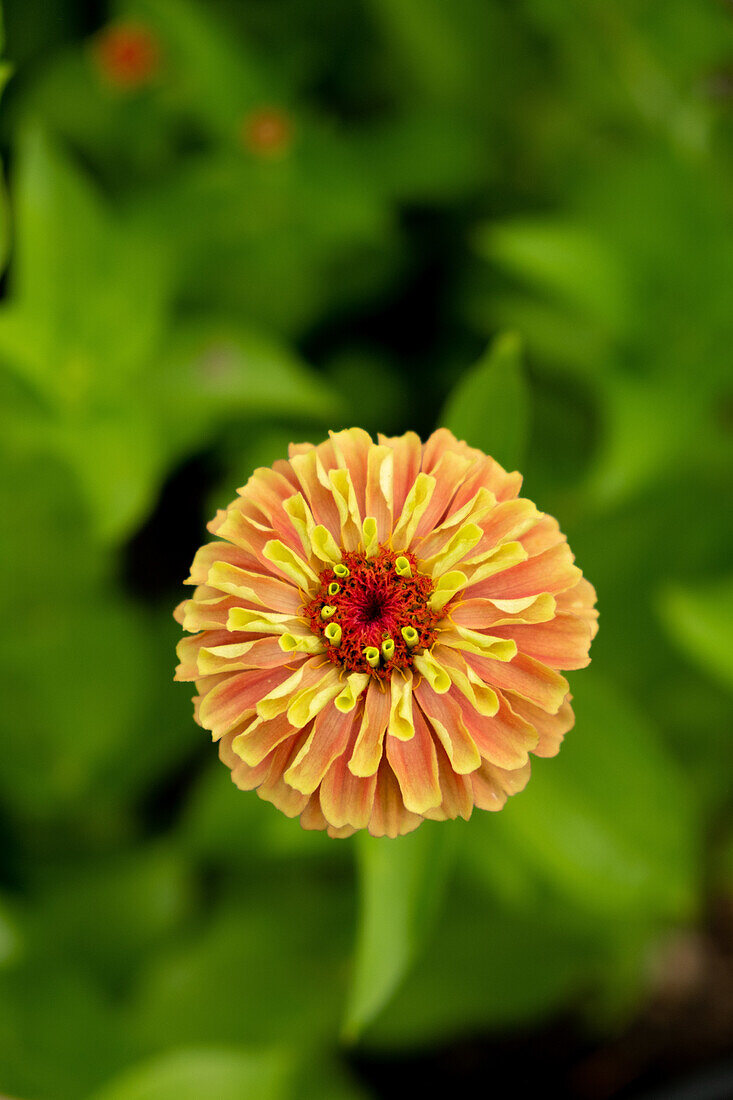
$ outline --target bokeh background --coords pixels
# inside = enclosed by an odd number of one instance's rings
[[[733,1096],[733,830],[731,720],[733,666],[733,7],[722,0],[139,0],[6,0],[1,141],[7,189],[0,216],[3,275],[0,309],[0,608],[0,1092],[25,1100],[346,1100],[495,1090],[581,1098],[667,1096],[684,1080],[707,1096]],[[599,597],[601,625],[591,669],[571,677],[578,722],[557,760],[538,760],[529,787],[499,814],[423,828],[399,842],[335,841],[306,832],[253,795],[238,792],[192,717],[188,687],[171,682],[177,629],[170,616],[207,519],[257,467],[283,455],[287,444],[353,424],[390,433],[445,425],[525,475],[525,493],[558,517]]]

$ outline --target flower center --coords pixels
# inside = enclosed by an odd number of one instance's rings
[[[305,612],[313,630],[324,642],[329,659],[351,671],[368,673],[383,680],[396,668],[409,669],[414,656],[435,642],[435,627],[441,616],[429,608],[428,601],[433,591],[432,578],[418,572],[415,556],[409,552],[397,553],[382,545],[376,555],[369,558],[358,552],[346,552],[341,562],[321,572],[318,592],[306,607]]]

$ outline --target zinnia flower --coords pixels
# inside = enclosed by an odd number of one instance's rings
[[[522,478],[440,428],[423,444],[414,432],[374,443],[365,431],[353,429],[336,433],[320,445],[292,444],[289,459],[255,471],[235,501],[208,525],[218,539],[197,551],[188,581],[196,590],[175,612],[179,623],[194,635],[179,643],[177,679],[196,682],[195,718],[212,733],[238,787],[253,790],[307,827],[345,837],[360,829],[392,837],[414,830],[424,819],[470,818],[473,807],[496,811],[528,782],[531,754],[554,756],[573,721],[568,682],[560,671],[587,666],[590,641],[597,630],[594,588],[583,578],[557,522],[518,496]]]

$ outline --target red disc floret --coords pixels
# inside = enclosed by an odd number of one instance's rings
[[[410,669],[414,655],[430,647],[436,639],[435,628],[441,616],[427,605],[433,588],[431,577],[418,572],[416,557],[408,551],[396,552],[382,545],[375,556],[367,557],[362,552],[346,552],[338,566],[328,568],[321,573],[319,590],[304,611],[314,632],[323,639],[329,659],[351,671],[368,673],[379,679],[386,679],[393,669]],[[338,644],[331,642],[326,630],[330,623],[341,628]],[[370,648],[379,651],[379,663],[371,665],[364,652]],[[403,628],[412,628],[416,636],[408,631],[412,644],[408,645],[402,633]],[[395,644],[393,652],[384,653],[382,645],[390,640]],[[409,572],[404,569],[405,558],[409,565]],[[398,560],[403,567],[398,571]]]

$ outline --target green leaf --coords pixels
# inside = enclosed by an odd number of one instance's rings
[[[548,919],[543,897],[536,907],[510,906],[488,888],[459,874],[446,900],[443,913],[422,957],[385,1009],[366,1030],[362,1042],[370,1048],[389,1049],[442,1042],[488,1027],[510,1027],[540,1018],[570,998],[588,980],[599,960],[599,952],[564,922]],[[481,846],[488,850],[498,842],[490,834],[496,815],[486,813],[487,827],[481,834]],[[471,841],[477,821],[473,820],[461,830],[461,847]]]
[[[505,333],[498,336],[482,359],[461,378],[447,402],[439,422],[454,432],[458,438],[485,451],[510,470],[521,467],[527,441],[529,416],[529,392],[522,367],[520,339],[513,333]]]
[[[283,1041],[311,1043],[330,1039],[336,1031],[344,996],[353,917],[353,895],[329,863],[321,871],[313,862],[257,865],[256,858],[261,853],[252,838],[247,873],[237,879],[246,885],[235,897],[227,898],[182,939],[174,940],[158,953],[145,973],[134,1011],[140,1040],[162,1047],[224,1043],[268,1044]],[[236,792],[242,799],[257,797]]]
[[[685,779],[647,721],[623,696],[619,688],[586,669],[573,685],[576,724],[555,760],[534,760],[532,777],[526,791],[510,800],[494,824],[496,843],[505,844],[574,905],[607,920],[611,915],[659,920],[689,917],[694,905],[699,862],[700,822]]]
[[[604,327],[618,327],[624,323],[628,310],[628,296],[624,268],[604,240],[574,223],[545,220],[520,219],[488,225],[479,231],[476,243],[480,253],[513,276],[522,278],[531,286],[564,306]]]
[[[425,823],[415,833],[392,840],[360,835],[357,840],[361,889],[360,913],[352,985],[344,1026],[344,1037],[352,1042],[388,1002],[404,978],[438,911],[445,887],[456,830],[446,823]]]
[[[662,620],[674,645],[702,671],[729,688],[733,687],[733,574],[715,582],[695,586],[671,585],[663,591],[659,599],[659,607]]]
[[[111,1083],[95,1093],[90,1100],[203,1100],[204,1096],[223,1100],[243,1100],[246,1096],[260,1100],[287,1100],[291,1094],[290,1081],[293,1069],[292,1058],[278,1051],[245,1051],[234,1048],[189,1048],[159,1056],[125,1072]]]
[[[84,174],[36,127],[22,133],[13,193],[16,237],[12,274],[13,301],[22,312],[32,336],[31,346],[36,350],[34,382],[62,408],[71,409],[89,405],[99,393],[117,396],[131,374],[141,373],[160,338],[166,302],[166,260],[154,241],[136,232],[108,210]]]

